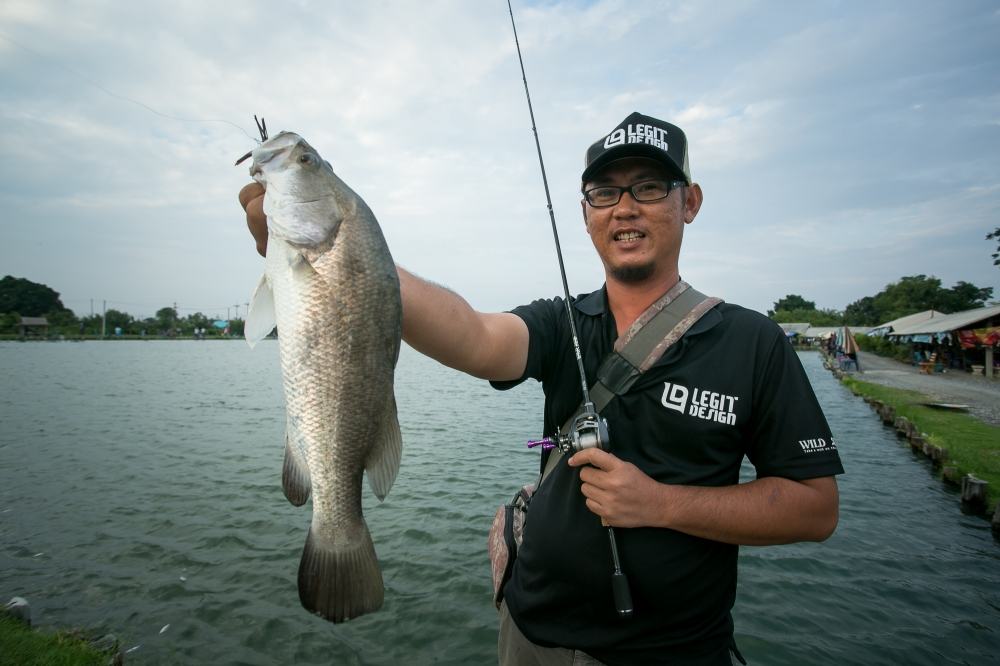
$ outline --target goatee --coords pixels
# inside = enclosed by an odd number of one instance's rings
[[[621,282],[630,284],[639,283],[644,281],[651,277],[654,271],[654,267],[652,263],[611,268],[611,275]]]

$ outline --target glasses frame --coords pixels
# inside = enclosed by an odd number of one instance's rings
[[[582,192],[584,198],[589,205],[594,208],[608,208],[617,205],[620,201],[623,194],[627,191],[632,196],[633,200],[639,203],[649,203],[661,200],[667,198],[674,189],[687,185],[686,181],[680,180],[673,180],[655,179],[645,179],[632,184],[626,187],[609,185],[603,185],[587,189]],[[636,196],[635,187],[651,182],[665,183],[667,187],[666,194],[652,199],[640,199]],[[596,190],[604,190],[611,189],[618,190],[618,196],[614,202],[602,204],[595,204],[591,199],[590,193]]]

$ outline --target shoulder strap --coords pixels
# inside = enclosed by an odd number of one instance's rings
[[[683,281],[679,282],[644,312],[615,343],[615,349],[607,354],[598,370],[596,381],[589,391],[596,410],[600,412],[614,396],[625,394],[641,374],[654,365],[673,344],[680,340],[690,327],[712,308],[722,302],[721,298],[705,296]],[[549,453],[538,483],[542,482],[555,467],[562,454],[561,450],[553,449]],[[580,408],[564,423],[563,430],[569,428],[578,413]]]

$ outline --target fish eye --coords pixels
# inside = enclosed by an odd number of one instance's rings
[[[315,160],[312,155],[308,153],[304,153],[299,157],[299,162],[303,164],[314,164]]]

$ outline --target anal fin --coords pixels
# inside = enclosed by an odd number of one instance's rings
[[[386,497],[393,484],[399,469],[401,457],[401,436],[394,395],[390,394],[389,403],[384,412],[382,420],[366,462],[365,467],[370,487],[380,501]]]
[[[295,506],[302,506],[309,498],[311,491],[311,478],[307,463],[301,453],[297,443],[292,440],[297,436],[290,422],[286,429],[284,460],[282,474],[282,486],[284,494],[288,501]]]

